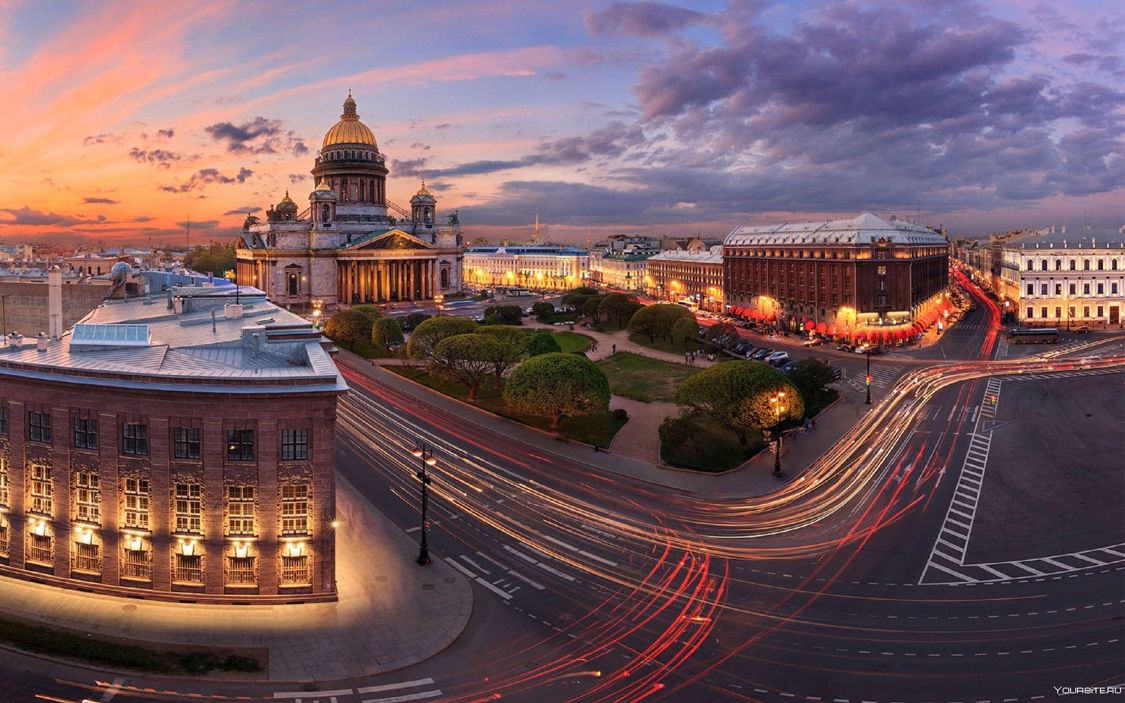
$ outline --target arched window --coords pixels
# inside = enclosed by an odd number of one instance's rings
[[[450,284],[450,270],[448,266],[444,265],[440,271],[440,284],[441,288],[448,288]]]
[[[1041,270],[1043,271],[1047,271],[1048,269],[1048,260],[1044,258],[1044,259],[1041,260]]]
[[[1055,262],[1055,270],[1058,271],[1062,270],[1062,260],[1060,259],[1056,259]]]
[[[1104,260],[1100,258],[1097,261],[1097,270],[1099,271],[1103,271],[1104,269]]]
[[[1034,265],[1033,261],[1029,259],[1027,262],[1027,270],[1029,271],[1033,270]]]
[[[1076,260],[1070,258],[1069,263],[1069,269],[1072,271],[1076,270]]]
[[[331,212],[330,207],[327,203],[322,205],[322,222],[328,222],[330,219],[330,214]]]
[[[1090,270],[1090,263],[1089,259],[1085,259],[1083,262],[1083,270],[1088,271]]]
[[[1118,260],[1116,259],[1112,259],[1111,262],[1111,270],[1116,271],[1118,270]]]

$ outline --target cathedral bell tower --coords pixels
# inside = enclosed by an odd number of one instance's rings
[[[433,229],[436,225],[436,200],[426,187],[423,179],[420,190],[411,198],[411,218],[416,229]]]

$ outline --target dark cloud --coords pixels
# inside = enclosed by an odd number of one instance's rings
[[[597,12],[586,12],[584,16],[586,28],[591,35],[615,37],[621,35],[648,36],[666,35],[702,21],[707,18],[704,14],[691,10],[655,2],[615,2],[603,11]]]
[[[173,137],[175,132],[173,128],[167,128],[165,129],[161,129],[157,131],[157,137],[160,138],[169,139]]]
[[[309,178],[309,176],[305,174],[297,173],[288,174],[288,180],[292,183],[299,183]]]
[[[235,176],[226,176],[214,168],[201,169],[186,182],[176,185],[161,185],[158,190],[175,193],[183,193],[202,188],[209,184],[226,184],[243,183],[253,174],[252,170],[242,167]]]
[[[251,121],[238,125],[228,122],[221,122],[205,127],[205,131],[217,142],[225,142],[228,151],[233,153],[270,154],[282,152],[288,152],[298,156],[308,153],[309,149],[302,138],[297,137],[293,131],[284,129],[280,120],[257,116]]]
[[[182,154],[162,149],[153,149],[149,150],[133,147],[128,154],[131,158],[139,163],[143,163],[153,165],[164,168],[169,168],[172,162],[179,161],[185,157]]]
[[[224,216],[238,215],[242,215],[261,211],[263,208],[256,206],[245,206],[243,207],[230,210],[223,213]]]
[[[183,221],[175,223],[178,227],[186,229],[189,225],[193,229],[205,230],[214,228],[218,224],[218,220],[207,220],[205,221]]]
[[[427,158],[419,158],[415,159],[405,160],[392,159],[390,171],[397,176],[406,177],[417,177],[427,175],[424,168],[427,162]]]
[[[87,136],[83,140],[83,145],[86,146],[97,144],[112,143],[116,143],[122,141],[124,134],[105,133]]]
[[[120,201],[109,198],[103,197],[85,197],[82,201],[86,204],[118,204]]]
[[[154,218],[150,216],[139,216],[132,219],[132,222],[137,223],[144,223],[152,221]]]
[[[68,227],[78,225],[87,225],[103,223],[106,219],[103,214],[92,220],[84,218],[62,215],[45,211],[38,211],[25,206],[21,208],[0,208],[0,212],[7,213],[11,218],[0,218],[0,225],[43,226],[55,226]]]
[[[432,128],[435,130],[443,130],[447,129],[453,125],[450,123],[439,123]]]
[[[431,148],[431,146],[422,142],[415,142],[410,145],[410,149],[417,149],[429,151]]]

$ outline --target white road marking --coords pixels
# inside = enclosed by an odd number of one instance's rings
[[[424,686],[435,683],[431,677],[421,679],[403,682],[359,688],[355,691],[360,694],[377,693],[394,690]]]

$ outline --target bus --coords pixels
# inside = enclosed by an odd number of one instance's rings
[[[1047,343],[1051,344],[1059,342],[1059,330],[1056,328],[1025,328],[1015,327],[1010,330],[1009,335],[1009,342],[1013,344],[1030,344]]]

